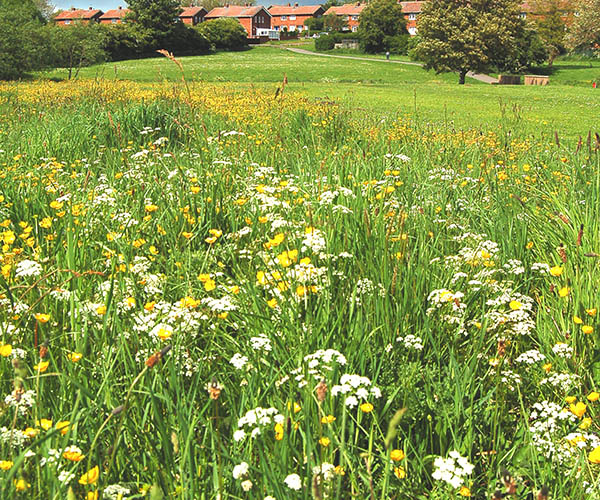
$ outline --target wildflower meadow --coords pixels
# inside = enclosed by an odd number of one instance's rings
[[[371,113],[331,99],[305,96],[282,83],[255,87],[190,82],[140,83],[94,79],[76,82],[35,81],[0,85],[0,499],[299,499],[600,498],[600,328],[598,321],[600,264],[600,138],[593,133],[567,142],[550,128],[516,134],[502,127],[457,129],[441,120],[424,122],[394,113]]]

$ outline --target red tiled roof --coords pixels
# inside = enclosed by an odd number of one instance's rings
[[[100,19],[122,19],[128,14],[131,12],[130,9],[117,8],[119,9],[112,9],[108,11],[101,16],[100,15]]]
[[[273,5],[268,8],[269,12],[273,15],[278,15],[276,16],[285,15],[314,15],[319,9],[323,9],[321,5],[308,5],[300,6],[287,4],[289,5]]]
[[[205,17],[206,19],[210,18],[231,17],[241,18],[242,17],[253,17],[257,14],[262,10],[268,13],[268,11],[261,6],[249,6],[251,7],[243,6],[231,5],[227,7],[218,7],[211,10]]]
[[[206,15],[207,10],[202,7],[192,7],[194,6],[190,7],[183,8],[183,10],[179,16],[180,17],[193,17],[198,15],[202,13],[203,11]]]
[[[366,6],[366,5],[358,3],[356,4],[346,4],[339,6],[333,6],[328,9],[325,13],[325,15],[333,14],[340,15],[359,15]]]
[[[405,14],[421,13],[423,4],[426,2],[422,1],[403,1],[405,2],[400,2],[402,8],[402,12]]]
[[[101,15],[103,12],[97,9],[71,9],[62,11],[56,15],[55,20],[64,20],[87,19],[91,19],[98,15]]]

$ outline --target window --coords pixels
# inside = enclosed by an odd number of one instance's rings
[[[275,31],[279,31],[280,30],[280,26],[274,26],[273,28]]]
[[[354,15],[350,18],[354,21],[357,21],[359,16]]]
[[[296,20],[296,15],[290,15],[289,18],[289,20]]]
[[[67,25],[71,24],[71,20],[66,20],[65,19],[64,24]]]
[[[521,13],[520,15],[521,19],[526,19],[527,14],[525,13]]]
[[[409,14],[408,18],[409,20],[414,21],[417,19],[417,14],[416,14],[412,13],[414,14]]]
[[[282,22],[283,21],[287,20],[287,16],[283,15],[281,17]]]
[[[413,27],[412,27],[408,29],[409,34],[412,36],[413,36],[417,34],[417,28]]]
[[[358,28],[357,26],[353,26],[352,28],[352,32],[357,32]]]
[[[111,19],[111,23],[115,24],[119,21],[117,19]]]

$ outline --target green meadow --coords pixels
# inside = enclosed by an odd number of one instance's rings
[[[83,69],[77,81],[64,81],[65,70],[50,71],[29,82],[0,83],[0,499],[229,499],[233,500],[537,498],[584,500],[600,498],[600,331],[599,314],[600,203],[598,91],[580,83],[593,76],[594,66],[558,60],[549,87],[500,87],[471,82],[458,87],[455,75],[434,75],[414,66],[303,55],[265,46],[241,52],[182,58],[183,76],[177,64],[164,58],[118,62]]]

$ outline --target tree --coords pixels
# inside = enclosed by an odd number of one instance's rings
[[[50,35],[53,57],[53,62],[56,66],[68,69],[68,79],[77,78],[81,67],[87,66],[101,62],[106,59],[106,54],[105,50],[106,38],[105,32],[101,26],[95,23],[85,24],[79,22],[67,27],[59,26],[49,26],[48,28]]]
[[[219,18],[212,20],[206,21],[196,26],[196,30],[206,39],[207,39],[212,47],[219,49],[238,49],[247,46],[247,33],[237,19],[231,18]]]
[[[345,22],[342,17],[332,13],[327,15],[323,17],[323,25],[326,31],[331,32],[341,32],[347,26]]]
[[[394,37],[408,33],[406,27],[406,21],[403,14],[401,5],[395,0],[374,0],[363,10],[360,16],[360,23],[358,32],[363,49],[367,52],[373,53],[388,50]]]
[[[41,68],[47,62],[48,48],[41,30],[44,18],[32,0],[0,0],[0,79],[14,79],[22,77],[29,71]]]
[[[323,31],[324,29],[324,19],[321,15],[321,17],[313,17],[306,19],[305,24],[308,27],[309,31]]]
[[[419,42],[414,51],[417,58],[423,61],[426,69],[432,69],[439,73],[449,71],[459,73],[459,84],[464,84],[466,75],[469,71],[484,72],[496,65],[506,66],[517,59],[517,43],[525,31],[525,21],[521,19],[518,0],[437,0],[426,2],[419,20]]]
[[[568,48],[575,50],[587,49],[597,47],[600,43],[600,0],[579,0],[577,5],[574,19],[565,41]]]
[[[169,38],[172,34],[179,15],[181,11],[179,0],[128,0],[128,4],[131,11],[129,17],[135,24],[148,49],[153,50],[160,48],[165,48]]]
[[[562,17],[563,3],[564,0],[534,0],[530,3],[531,11],[535,16],[535,24],[537,33],[545,48],[548,54],[548,62],[550,66],[558,55],[565,52],[565,41],[566,25]]]

